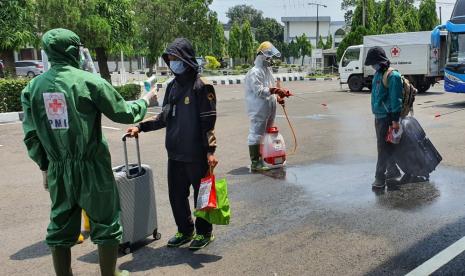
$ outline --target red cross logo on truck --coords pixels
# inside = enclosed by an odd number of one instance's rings
[[[53,99],[49,104],[49,111],[53,111],[51,112],[57,114],[62,114],[63,112],[63,103],[60,101],[56,99]]]
[[[392,48],[391,51],[391,57],[399,57],[400,55],[401,50],[400,49],[400,48],[396,46]]]

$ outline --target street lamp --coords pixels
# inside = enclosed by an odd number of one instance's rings
[[[308,3],[308,5],[313,5],[317,7],[317,24],[316,41],[316,47],[318,47],[319,39],[319,7],[321,6],[325,8],[327,8],[327,6],[323,4],[315,3]]]

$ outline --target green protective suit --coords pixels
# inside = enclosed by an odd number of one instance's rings
[[[128,104],[108,82],[96,75],[79,69],[79,51],[80,39],[75,33],[64,29],[55,29],[44,34],[41,42],[51,64],[50,70],[32,80],[22,92],[21,98],[24,114],[23,128],[25,136],[24,140],[30,157],[36,162],[43,171],[48,170],[48,185],[52,202],[50,219],[46,241],[49,246],[69,247],[75,244],[80,233],[81,217],[81,209],[85,210],[90,220],[91,229],[90,235],[93,242],[100,245],[119,243],[122,235],[122,228],[119,221],[120,206],[118,193],[111,166],[111,158],[106,140],[103,135],[101,125],[102,114],[115,122],[129,124],[137,123],[143,119],[147,110],[147,103],[143,99]]]

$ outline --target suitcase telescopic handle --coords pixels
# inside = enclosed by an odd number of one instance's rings
[[[127,149],[127,145],[126,141],[128,137],[131,138],[131,135],[128,133],[126,133],[122,138],[124,149],[125,166],[126,170],[126,174],[128,178],[130,177],[137,176],[135,175],[131,175],[130,173],[128,159]],[[142,172],[141,160],[140,155],[139,140],[137,136],[135,138],[134,136],[136,143],[136,148],[138,163],[138,173],[137,175],[141,174]]]

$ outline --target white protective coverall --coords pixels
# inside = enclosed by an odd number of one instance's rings
[[[250,125],[248,139],[248,145],[255,145],[260,144],[262,138],[266,131],[266,129],[273,126],[276,114],[277,99],[276,95],[270,93],[270,87],[275,87],[275,80],[273,76],[270,67],[265,67],[262,62],[267,58],[263,55],[258,55],[255,60],[255,65],[247,74],[245,78],[245,93],[248,114],[250,121]]]

